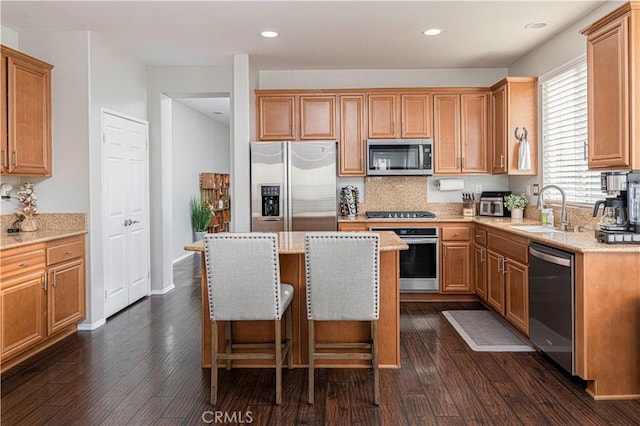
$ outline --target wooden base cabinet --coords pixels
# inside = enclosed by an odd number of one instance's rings
[[[472,257],[472,244],[470,240],[470,226],[465,224],[443,224],[441,227],[441,248],[440,283],[440,292],[445,293],[471,293],[474,291],[471,273]]]
[[[512,260],[505,262],[504,266],[505,274],[505,316],[508,321],[524,334],[528,336],[529,332],[529,299],[528,294],[529,290],[528,283],[528,266]]]
[[[0,45],[1,60],[0,95],[1,101],[0,124],[0,174],[5,175],[32,176],[52,176],[51,137],[51,72],[53,66],[7,47]]]
[[[486,301],[488,293],[488,255],[486,246],[487,234],[486,228],[475,224],[474,229],[474,277],[475,293],[481,300]]]
[[[490,230],[487,234],[487,252],[486,273],[487,281],[486,304],[508,320],[507,321],[526,336],[529,336],[528,266],[528,239],[498,231]]]
[[[2,251],[0,255],[1,262],[0,273],[2,280],[0,287],[0,333],[1,371],[6,370],[76,331],[78,322],[85,318],[85,249],[84,236],[75,236],[44,243],[40,243]]]
[[[587,35],[588,117],[588,168],[596,170],[640,169],[640,42],[640,1],[627,3],[583,30],[582,34]]]

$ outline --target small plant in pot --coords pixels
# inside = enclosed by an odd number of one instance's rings
[[[212,218],[212,212],[200,195],[192,198],[190,204],[191,216],[191,220],[195,233],[195,237],[196,241],[203,239],[204,235],[207,231]]]
[[[528,203],[527,197],[520,195],[515,194],[511,194],[504,197],[504,205],[511,213],[511,219],[523,219],[523,211]]]

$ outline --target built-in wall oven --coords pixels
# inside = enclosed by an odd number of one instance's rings
[[[372,228],[372,231],[393,231],[409,246],[409,250],[400,250],[400,292],[437,292],[439,288],[439,268],[438,227],[426,227],[424,228]]]

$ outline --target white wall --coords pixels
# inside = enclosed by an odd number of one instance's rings
[[[216,67],[148,67],[148,105],[150,140],[151,222],[151,286],[153,294],[161,294],[173,288],[173,246],[172,242],[173,212],[171,206],[173,194],[172,162],[171,97],[187,97],[191,94],[207,93],[228,96],[232,90],[232,67],[218,66]]]
[[[88,74],[89,52],[89,36],[87,32],[62,32],[54,33],[35,32],[20,35],[20,51],[54,65],[51,76],[52,82],[52,158],[53,176],[49,178],[21,178],[22,181],[36,181],[35,189],[38,200],[38,210],[43,213],[48,212],[89,212],[89,103],[89,78]]]
[[[39,211],[44,212],[84,212],[88,214],[89,227],[87,273],[87,318],[84,323],[86,328],[91,328],[104,322],[104,289],[102,263],[101,236],[100,125],[100,108],[104,107],[143,119],[147,116],[146,95],[146,69],[142,63],[123,50],[111,44],[95,34],[87,32],[30,32],[19,35],[19,50],[55,65],[52,74],[52,117],[53,177],[36,181]]]
[[[625,2],[622,1],[608,1],[601,6],[560,33],[546,43],[521,58],[509,67],[509,76],[541,76],[547,74],[581,56],[586,55],[586,37],[582,35],[580,31],[618,7]],[[509,176],[509,187],[512,192],[525,193],[527,185],[531,185],[535,183],[542,184],[542,149],[539,149],[538,166],[538,176]],[[540,119],[538,135],[542,135]],[[537,200],[537,197],[530,197],[530,201]]]
[[[173,195],[172,199],[173,213],[173,261],[185,255],[183,247],[193,241],[193,233],[190,216],[189,203],[192,197],[199,195],[199,172],[230,173],[230,133],[229,128],[174,100],[172,104],[172,177]]]
[[[237,232],[250,232],[250,143],[255,137],[255,90],[259,83],[259,76],[258,71],[253,64],[249,55],[245,54],[236,54],[233,60],[233,73],[232,122],[232,169],[231,176],[232,218],[231,229]]]
[[[354,88],[415,87],[489,87],[507,75],[507,70],[503,68],[483,68],[475,69],[470,68],[466,69],[394,69],[372,70],[302,70],[280,71],[264,70],[259,72],[260,82],[260,89],[321,89]]]
[[[6,27],[2,26],[0,28],[0,44],[11,48],[18,51],[19,38],[19,34],[15,31]]]

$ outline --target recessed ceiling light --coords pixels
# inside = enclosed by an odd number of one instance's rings
[[[432,28],[424,31],[423,30],[423,35],[431,36],[435,36],[440,34],[443,31],[440,29],[436,28]]]
[[[538,29],[543,28],[547,26],[547,23],[545,22],[533,22],[525,25],[525,29]]]
[[[278,36],[279,35],[277,32],[273,31],[264,31],[260,33],[261,36],[267,38],[274,38]]]

